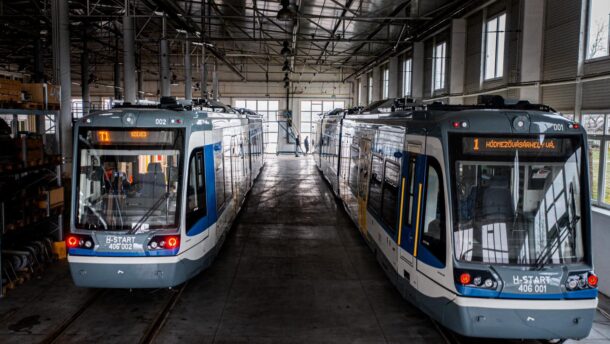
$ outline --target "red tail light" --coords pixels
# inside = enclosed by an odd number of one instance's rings
[[[178,238],[176,237],[169,237],[167,241],[167,247],[170,248],[174,248],[178,246]]]
[[[470,284],[471,280],[471,275],[468,273],[462,273],[460,276],[460,283],[462,283],[464,285]]]
[[[68,236],[68,238],[66,240],[67,246],[71,248],[74,248],[79,246],[79,239],[75,236]]]
[[[175,235],[161,235],[157,236],[154,236],[150,241],[147,246],[149,250],[175,249],[179,248],[180,242],[180,237]]]
[[[587,281],[590,287],[596,287],[598,283],[598,278],[597,276],[593,274],[589,274]]]

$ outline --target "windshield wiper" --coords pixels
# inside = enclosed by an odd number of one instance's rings
[[[84,206],[88,208],[89,208],[90,211],[97,217],[104,228],[104,230],[108,230],[108,226],[106,222],[103,217],[98,213],[89,201],[85,201],[89,204]]]
[[[169,198],[170,194],[169,192],[165,192],[155,203],[138,221],[130,231],[128,231],[128,234],[135,234],[140,228],[144,222],[145,221],[156,211],[163,202]]]

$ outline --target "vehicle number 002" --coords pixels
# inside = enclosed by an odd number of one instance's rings
[[[167,125],[167,119],[166,119],[159,118],[155,119],[155,124],[158,125]]]
[[[523,293],[545,293],[547,289],[547,286],[543,284],[535,284],[537,285],[529,284],[523,284],[518,287],[519,291]]]

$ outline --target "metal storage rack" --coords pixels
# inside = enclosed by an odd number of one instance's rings
[[[0,116],[10,125],[13,139],[21,136],[24,130],[42,136],[42,159],[31,161],[26,158],[28,139],[22,138],[23,146],[23,156],[20,164],[15,161],[0,163],[0,182],[6,183],[14,181],[18,186],[29,176],[47,176],[27,185],[27,187],[34,187],[36,182],[44,181],[53,183],[56,189],[50,189],[44,193],[46,199],[32,199],[30,203],[37,207],[38,215],[32,219],[26,218],[24,211],[24,221],[17,226],[7,223],[7,202],[13,195],[8,195],[0,190],[0,247],[3,251],[0,255],[0,297],[4,296],[5,285],[4,280],[10,283],[14,283],[13,279],[19,280],[18,273],[13,268],[13,264],[6,264],[4,257],[13,255],[12,259],[20,259],[13,256],[23,254],[25,259],[29,257],[28,269],[32,270],[33,264],[39,262],[35,251],[37,246],[50,258],[49,246],[40,247],[39,241],[37,245],[27,246],[24,251],[6,250],[5,236],[9,235],[17,237],[29,235],[32,230],[38,230],[42,227],[46,228],[46,233],[33,233],[39,235],[51,236],[56,240],[61,240],[63,235],[63,193],[61,175],[61,169],[62,161],[61,156],[60,133],[58,125],[59,111],[30,109],[0,109]],[[45,210],[37,201],[47,205]],[[57,199],[61,199],[61,203],[58,207]]]

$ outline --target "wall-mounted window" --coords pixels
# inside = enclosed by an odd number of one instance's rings
[[[410,58],[406,58],[403,60],[402,69],[402,87],[403,93],[402,91],[403,96],[411,96],[412,92],[412,59]]]
[[[383,72],[382,77],[383,75],[382,92],[382,99],[387,99],[389,96],[389,69],[387,65],[383,67]]]
[[[247,100],[239,99],[234,102],[236,108],[246,108],[261,114],[264,118],[264,144],[266,153],[276,153],[277,148],[278,134],[279,129],[277,120],[279,105],[279,101],[275,100],[261,99],[263,100]]]
[[[368,92],[367,96],[367,102],[370,103],[372,102],[373,96],[373,78],[372,73],[369,73],[367,83]]]
[[[506,13],[490,18],[486,23],[484,37],[485,46],[484,79],[486,80],[503,77],[504,63],[505,39]]]
[[[609,35],[610,29],[610,1],[606,0],[589,0],[589,7],[587,41],[587,59],[593,59],[610,55],[610,39]]]
[[[592,203],[598,205],[606,207],[610,207],[610,120],[610,114],[605,114],[583,114],[581,122],[588,135],[588,154],[591,189],[591,195]]]
[[[434,63],[433,66],[433,70],[434,90],[440,90],[445,88],[446,61],[446,53],[447,43],[443,42],[438,44],[434,48],[433,55],[433,59]]]
[[[315,131],[314,124],[318,119],[318,115],[331,111],[338,108],[344,109],[346,103],[342,100],[304,100],[300,102],[300,126],[301,142],[308,136],[312,138],[312,133]]]

